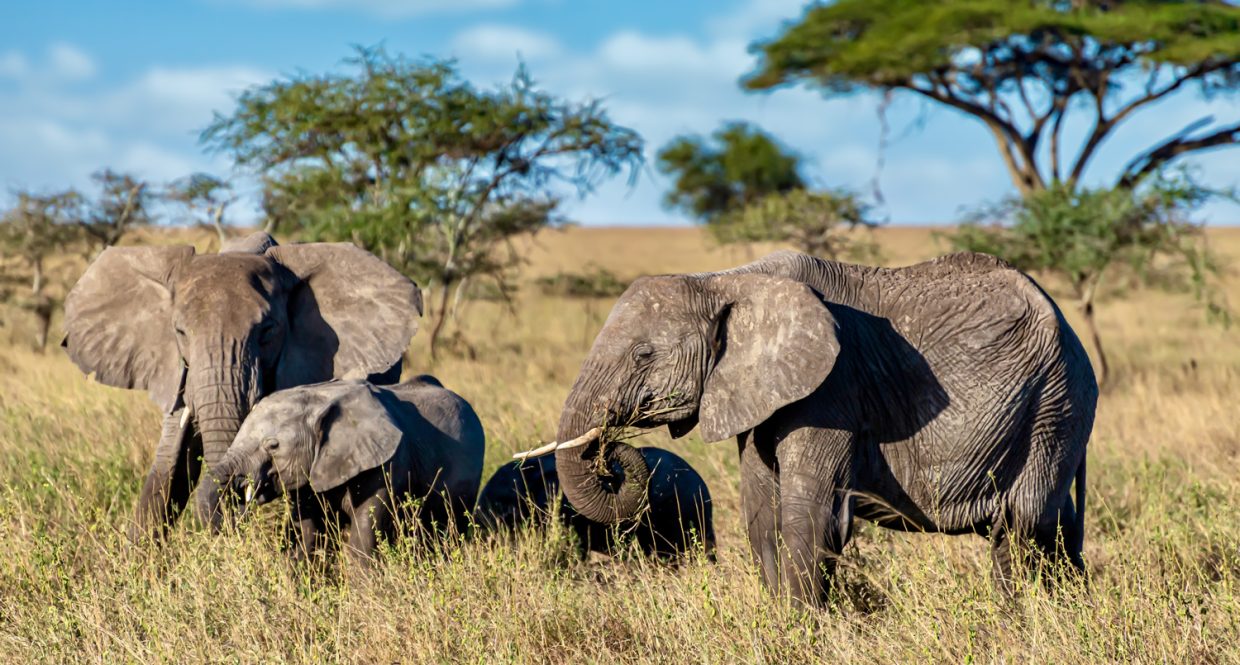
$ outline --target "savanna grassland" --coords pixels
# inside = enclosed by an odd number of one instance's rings
[[[703,443],[695,433],[675,443],[653,432],[642,443],[669,446],[692,462],[711,484],[720,549],[717,565],[701,561],[670,570],[636,558],[576,560],[564,534],[520,533],[515,542],[469,542],[437,555],[396,547],[371,574],[320,574],[291,566],[278,552],[278,507],[272,506],[223,537],[210,537],[183,519],[163,549],[137,550],[123,534],[159,430],[159,413],[144,394],[89,383],[57,348],[40,355],[28,349],[34,323],[15,309],[0,312],[0,662],[812,662],[1240,662],[1240,358],[1236,331],[1208,324],[1189,300],[1152,290],[1103,300],[1099,320],[1115,365],[1113,383],[1100,402],[1090,451],[1086,555],[1091,582],[1052,593],[1033,583],[1006,604],[991,591],[988,547],[981,538],[894,533],[863,524],[845,553],[831,611],[803,613],[784,606],[763,592],[740,526],[735,446]],[[750,259],[743,250],[716,248],[696,230],[596,229],[542,234],[530,249],[522,290],[512,307],[486,300],[464,304],[439,361],[431,366],[424,333],[415,338],[408,372],[431,371],[474,404],[488,431],[487,475],[510,455],[552,437],[562,400],[612,301],[548,297],[532,286],[535,278],[596,264],[626,279],[645,273],[717,269]],[[893,228],[879,231],[888,265],[906,264],[944,251],[930,230]],[[1240,266],[1240,231],[1213,232],[1214,248]],[[1240,306],[1240,275],[1227,282],[1233,306]]]

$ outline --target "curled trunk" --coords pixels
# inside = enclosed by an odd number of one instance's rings
[[[579,513],[592,520],[603,523],[617,522],[635,518],[645,504],[650,471],[639,451],[626,443],[618,442],[605,442],[596,440],[588,445],[556,451],[556,464],[560,483],[569,502]],[[592,426],[573,405],[574,396],[570,396],[570,402],[565,409],[557,437],[557,441],[569,441],[588,431]]]

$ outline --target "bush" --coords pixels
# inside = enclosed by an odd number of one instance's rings
[[[610,271],[591,263],[586,265],[586,271],[581,273],[567,272],[560,272],[553,275],[537,278],[536,283],[543,295],[573,298],[593,298],[616,297],[623,293],[628,285],[627,281],[622,280]]]

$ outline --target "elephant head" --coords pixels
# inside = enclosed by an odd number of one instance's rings
[[[367,383],[347,381],[333,384],[326,390],[316,385],[314,390],[294,388],[276,393],[258,404],[243,424],[228,452],[212,471],[217,482],[223,486],[238,482],[245,484],[246,503],[264,503],[284,492],[298,491],[308,486],[313,492],[324,492],[340,486],[363,472],[381,466],[393,457],[404,435],[377,393]]]
[[[805,397],[821,385],[834,365],[839,349],[834,318],[817,292],[799,281],[759,274],[722,273],[647,277],[635,281],[618,300],[595,341],[566,400],[559,423],[555,451],[561,485],[571,504],[586,517],[601,522],[629,519],[641,505],[649,472],[639,452],[624,443],[607,444],[608,464],[598,464],[600,426],[617,423],[646,428],[664,425],[678,438],[698,425],[705,441],[722,440],[754,428],[780,408]],[[623,467],[622,482],[606,482],[597,469]]]
[[[103,384],[146,390],[166,414],[184,405],[201,435],[204,460],[210,468],[222,457],[255,402],[277,389],[337,378],[361,378],[395,368],[416,329],[422,306],[419,287],[378,258],[350,244],[319,243],[279,246],[266,234],[256,234],[221,254],[199,255],[189,246],[108,248],[91,264],[65,300],[65,346],[72,361]],[[198,509],[213,518],[217,500],[212,483],[201,483]]]

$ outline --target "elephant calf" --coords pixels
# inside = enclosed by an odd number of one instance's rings
[[[514,528],[524,523],[543,524],[550,516],[551,505],[557,497],[561,498],[559,515],[563,523],[575,532],[584,552],[590,550],[610,554],[622,543],[616,541],[617,534],[631,534],[644,553],[664,558],[675,559],[700,545],[713,561],[715,544],[711,499],[706,483],[694,468],[675,453],[655,447],[645,447],[637,450],[651,471],[647,494],[649,508],[637,519],[615,524],[605,524],[591,520],[575,511],[570,504],[562,499],[554,457],[546,457],[510,462],[499,468],[483,488],[475,509],[475,522],[483,528],[493,530],[502,527]]]
[[[400,523],[396,508],[411,501],[419,502],[416,523],[410,520],[408,527],[460,529],[465,526],[469,508],[480,486],[485,444],[484,430],[470,405],[431,376],[420,376],[395,386],[380,387],[364,381],[333,381],[288,389],[274,393],[257,404],[215,472],[217,482],[245,484],[246,505],[266,503],[284,491],[293,510],[289,536],[295,558],[307,557],[326,544],[329,530],[337,528],[347,535],[347,548],[353,560],[364,563],[371,559],[380,538],[393,538]]]

